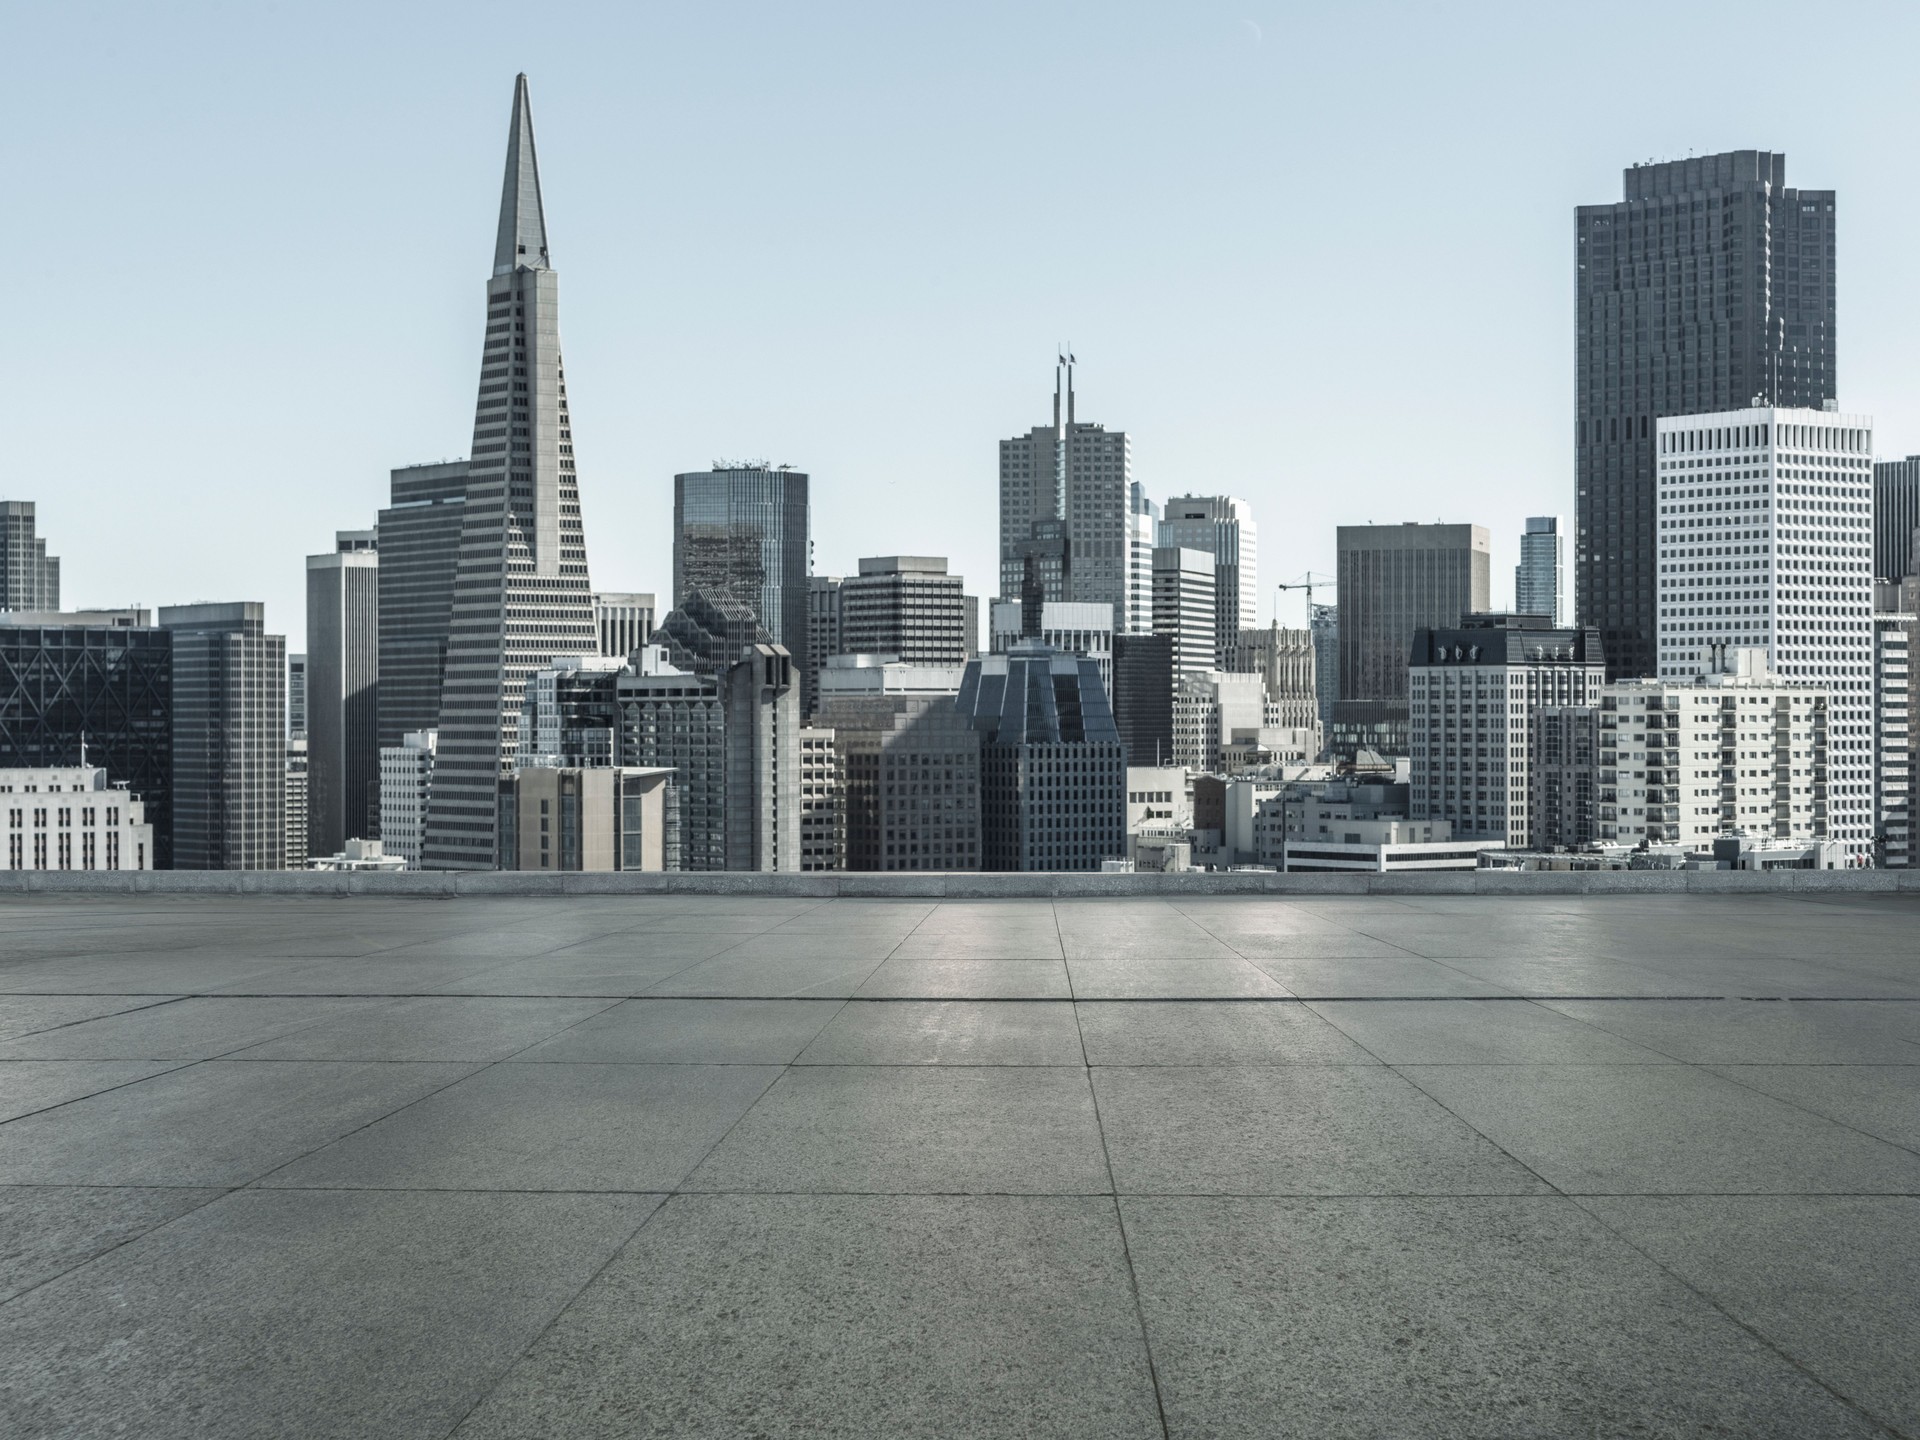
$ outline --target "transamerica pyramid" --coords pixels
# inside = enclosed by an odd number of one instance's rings
[[[487,282],[487,319],[466,499],[453,592],[449,639],[422,865],[426,869],[495,869],[498,783],[515,752],[523,689],[528,676],[560,653],[594,653],[597,644],[557,322],[557,275],[550,266],[526,76],[516,82],[492,278]]]

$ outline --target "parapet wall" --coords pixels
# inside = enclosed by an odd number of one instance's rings
[[[398,897],[723,895],[752,897],[1051,898],[1246,895],[1508,895],[1737,893],[1920,894],[1920,870],[1644,871],[1525,872],[1482,870],[1470,872],[1291,874],[1272,872],[1092,873],[837,873],[769,874],[740,872],[644,873],[410,872],[206,872],[0,871],[0,897],[23,894],[127,895],[394,896]]]

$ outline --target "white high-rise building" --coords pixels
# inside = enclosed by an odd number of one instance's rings
[[[84,764],[64,767],[0,769],[0,834],[5,835],[0,870],[151,870],[153,861],[153,826],[145,818],[143,801],[130,793],[126,784],[110,785],[105,769]]]
[[[1214,561],[1211,553],[1172,546],[1160,546],[1154,552],[1153,585],[1153,632],[1171,636],[1173,673],[1214,669],[1219,663],[1214,607],[1215,603]]]
[[[1515,573],[1515,609],[1517,613],[1547,616],[1556,627],[1570,624],[1568,593],[1569,570],[1565,550],[1566,526],[1560,516],[1528,517],[1521,539],[1521,559]]]
[[[420,868],[438,739],[437,731],[406,732],[400,745],[380,749],[380,797],[382,844],[386,854],[400,857],[409,871]]]
[[[1844,845],[1850,864],[1870,864],[1874,846],[1873,430],[1871,417],[1828,410],[1763,407],[1658,420],[1659,586],[1658,664],[1661,678],[1686,678],[1700,671],[1710,647],[1763,648],[1769,670],[1786,683],[1821,687],[1828,695],[1826,837]]]
[[[1130,482],[1127,544],[1126,611],[1124,634],[1149,634],[1153,632],[1152,613],[1153,551],[1158,543],[1157,537],[1162,507],[1148,498],[1143,487],[1137,482]]]
[[[1167,500],[1158,529],[1158,544],[1211,553],[1215,563],[1216,650],[1223,656],[1237,643],[1241,631],[1257,625],[1256,527],[1249,502],[1235,497],[1186,495]]]

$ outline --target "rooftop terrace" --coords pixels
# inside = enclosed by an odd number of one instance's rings
[[[1693,895],[949,900],[689,896],[454,899],[12,895],[0,911],[0,1435],[165,1437],[1064,1436],[1920,1436],[1920,895]]]

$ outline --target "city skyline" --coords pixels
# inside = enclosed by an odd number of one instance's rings
[[[765,454],[815,475],[816,571],[849,572],[862,554],[942,552],[978,585],[995,571],[990,486],[996,440],[1032,424],[1056,338],[1070,336],[1081,361],[1082,409],[1134,437],[1136,476],[1156,500],[1184,492],[1243,494],[1268,527],[1256,620],[1273,615],[1273,582],[1328,567],[1335,524],[1435,519],[1489,528],[1499,602],[1526,514],[1572,512],[1572,448],[1563,432],[1574,364],[1568,218],[1637,160],[1771,144],[1806,178],[1845,194],[1842,404],[1878,415],[1885,456],[1913,450],[1920,426],[1897,402],[1916,376],[1899,343],[1916,290],[1893,265],[1906,195],[1873,160],[1900,104],[1884,86],[1872,97],[1664,97],[1657,121],[1613,109],[1573,122],[1554,113],[1532,142],[1492,133],[1472,108],[1408,145],[1452,144],[1512,173],[1496,202],[1431,178],[1399,182],[1430,218],[1417,241],[1367,177],[1389,153],[1379,124],[1337,136],[1322,119],[1277,175],[1266,152],[1307,97],[1353,118],[1316,83],[1283,102],[1274,63],[1311,45],[1316,32],[1267,24],[1262,45],[1225,12],[1180,22],[1125,12],[1101,31],[1101,53],[1135,74],[1163,73],[1177,96],[1227,74],[1249,98],[1200,107],[1190,138],[1223,159],[1183,181],[1174,157],[1092,98],[1086,126],[1101,174],[1120,164],[1156,207],[1178,197],[1222,204],[1235,236],[1179,241],[1144,212],[1125,240],[1109,225],[1078,226],[1071,274],[1044,263],[1035,241],[924,254],[909,278],[885,239],[910,252],[935,212],[923,184],[887,171],[895,208],[854,250],[861,264],[799,267],[876,220],[834,179],[814,198],[769,174],[740,124],[705,138],[654,130],[576,41],[466,42],[428,68],[407,105],[326,95],[353,142],[357,204],[316,212],[308,201],[334,173],[229,184],[232,155],[242,115],[303,171],[311,86],[200,85],[198,106],[158,105],[150,133],[173,137],[188,192],[222,218],[210,226],[249,317],[221,298],[183,327],[169,297],[87,235],[36,257],[43,281],[0,355],[18,402],[3,420],[21,460],[6,497],[37,500],[70,605],[157,604],[239,593],[264,598],[273,630],[301,634],[298,559],[382,506],[388,470],[456,452],[475,325],[459,275],[472,273],[474,217],[503,77],[525,67],[549,95],[543,119],[560,127],[585,514],[597,535],[596,584],[664,593],[669,557],[658,519],[674,475],[722,455]],[[91,205],[140,203],[160,263],[186,228],[119,155],[143,149],[110,105],[83,119],[27,84],[93,178],[88,196],[49,209],[76,225]],[[322,312],[288,277],[307,246],[356,246],[369,202],[391,238],[364,298],[329,294]],[[320,426],[293,411],[309,365],[378,319],[391,354],[361,356],[363,394]],[[697,159],[719,168],[744,207],[810,215],[812,226],[729,224],[703,259],[646,217],[712,213],[720,191],[690,174]],[[923,66],[905,29],[876,37],[903,74],[800,109],[800,132],[847,141],[846,121],[887,114],[903,78]],[[144,362],[181,344],[204,363],[177,367],[216,394],[240,444],[200,445],[198,407],[150,408],[180,382]],[[946,199],[976,238],[1011,140],[996,124]],[[678,20],[670,37],[686,57],[771,66],[771,40]],[[177,494],[188,482],[205,489],[208,509],[267,545],[197,535]],[[1299,183],[1326,197],[1310,237],[1263,222]],[[1342,439],[1379,401],[1354,383],[1361,355],[1398,414],[1357,447]],[[947,76],[992,66],[989,16],[956,36]],[[39,146],[21,150],[29,203],[66,185]],[[1461,408],[1458,369],[1495,398],[1508,433],[1494,444],[1488,415]],[[35,17],[26,47],[79,44],[78,23]],[[1384,44],[1384,74],[1410,67],[1418,26]],[[403,12],[392,54],[418,60],[426,28]],[[261,364],[247,325],[270,321],[281,366]],[[131,536],[160,536],[159,555],[118,563]],[[1711,24],[1705,11],[1669,22],[1675,43]],[[840,158],[857,175],[881,156],[856,144]],[[139,376],[100,359],[112,336]],[[1564,76],[1600,73],[1604,43]],[[1280,617],[1297,626],[1303,597],[1288,595]],[[115,332],[95,310],[109,296],[118,304]],[[84,363],[87,386],[50,389]],[[635,165],[656,182],[634,205]],[[1045,11],[1034,25],[1049,34],[1067,20]],[[222,44],[265,46],[259,28]],[[648,106],[686,98],[678,81]],[[1357,245],[1372,263],[1332,262]],[[1911,21],[1887,11],[1889,41]],[[62,419],[85,396],[87,424]],[[153,458],[155,428],[177,441]],[[1222,312],[1219,285],[1246,302]],[[245,193],[257,216],[227,214]],[[210,30],[189,14],[180,35]]]

